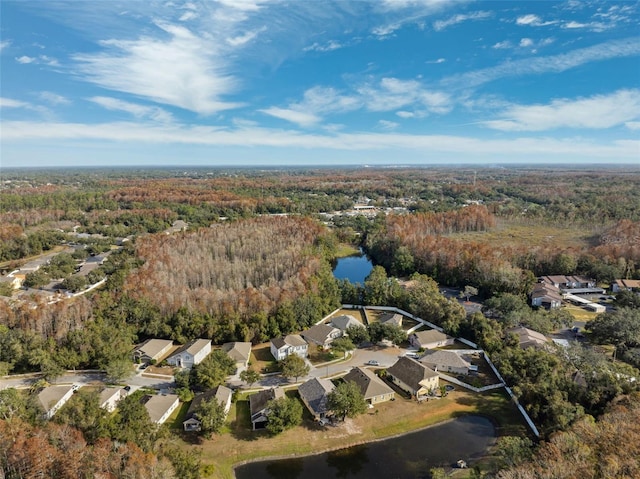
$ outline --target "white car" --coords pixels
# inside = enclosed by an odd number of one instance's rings
[[[365,364],[369,365],[374,366],[379,366],[379,362],[376,360],[370,360]]]

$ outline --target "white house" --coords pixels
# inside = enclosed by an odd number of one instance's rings
[[[122,388],[118,387],[107,387],[100,392],[99,399],[99,404],[101,408],[105,409],[110,412],[114,411],[116,407],[118,402],[127,395],[126,391]]]
[[[460,356],[457,352],[449,350],[428,350],[425,354],[419,361],[433,370],[445,373],[450,373],[468,375],[471,370],[477,371],[477,367],[471,364]]]
[[[333,340],[342,336],[342,330],[326,324],[318,324],[302,332],[301,335],[305,341],[306,341],[310,344],[314,344],[323,348],[324,349],[328,349],[333,341]]]
[[[308,344],[300,335],[293,334],[283,337],[271,339],[270,348],[271,353],[276,360],[279,361],[284,359],[291,354],[295,354],[303,358],[306,358],[308,354]]]
[[[164,423],[175,409],[179,406],[179,399],[177,395],[167,394],[168,395],[161,394],[157,395],[149,396],[144,405],[152,422],[160,425]]]
[[[195,339],[176,350],[172,355],[167,358],[167,363],[173,366],[189,369],[198,364],[211,352],[211,340],[205,339]]]
[[[43,418],[46,419],[51,419],[55,414],[72,396],[74,392],[78,389],[78,385],[61,385],[57,386],[48,386],[38,393],[38,400],[44,411]]]

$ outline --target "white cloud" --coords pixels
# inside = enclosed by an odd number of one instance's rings
[[[407,119],[414,118],[421,118],[426,117],[428,113],[426,111],[422,110],[410,111],[401,110],[396,112],[396,115],[400,117],[401,118]]]
[[[544,22],[538,15],[532,14],[528,14],[519,17],[515,20],[517,25],[526,26],[536,26],[534,27],[551,25],[557,23],[556,21],[550,21]]]
[[[457,86],[465,88],[476,86],[502,78],[531,74],[555,73],[565,71],[587,63],[615,58],[634,56],[640,54],[640,39],[635,37],[627,39],[611,41],[553,56],[529,58],[505,62],[496,66],[464,73],[456,75],[443,79],[442,84],[449,86]]]
[[[631,122],[626,122],[625,125],[628,129],[633,130],[640,130],[640,121],[629,121]]]
[[[262,32],[266,31],[266,27],[264,27],[251,31],[245,32],[244,34],[231,38],[227,38],[227,43],[232,46],[236,47],[237,46],[241,46],[249,42],[258,36]]]
[[[129,93],[161,103],[172,105],[202,114],[209,114],[226,109],[235,108],[238,104],[223,102],[218,98],[233,91],[238,87],[239,81],[230,75],[224,74],[225,66],[213,62],[217,51],[211,42],[194,34],[185,27],[165,24],[157,24],[171,37],[167,40],[142,36],[136,40],[109,40],[101,42],[105,51],[95,54],[78,54],[73,57],[78,63],[78,71],[87,80],[107,89]]]
[[[6,48],[8,48],[11,44],[11,40],[2,40],[4,41],[0,41],[0,52],[1,52]]]
[[[185,22],[191,20],[192,20],[198,17],[198,14],[194,11],[190,10],[181,15],[179,19],[180,21]]]
[[[495,129],[507,131],[540,131],[561,128],[605,129],[625,124],[640,117],[640,90],[620,90],[608,95],[598,95],[587,98],[581,98],[576,100],[562,99],[555,100],[546,105],[513,105],[501,113],[503,119],[485,122],[485,126]]]
[[[29,64],[35,62],[37,59],[35,57],[31,57],[24,55],[23,56],[14,58],[16,61],[21,64]]]
[[[336,50],[341,48],[344,46],[339,42],[334,40],[330,40],[330,41],[324,44],[320,44],[316,42],[309,46],[304,48],[303,51],[311,51],[326,52]]]
[[[0,108],[22,108],[27,107],[30,105],[28,103],[21,101],[8,98],[4,97],[0,97]]]
[[[168,112],[158,107],[153,107],[141,105],[109,97],[97,96],[96,97],[88,98],[88,100],[101,106],[106,109],[114,111],[124,111],[138,118],[147,118],[161,122],[170,122],[172,119],[172,115]]]
[[[394,130],[400,125],[396,122],[394,122],[386,120],[379,120],[378,124],[382,129],[387,130]]]
[[[508,40],[504,40],[506,41],[498,42],[492,46],[492,48],[497,49],[508,49],[512,47],[512,45],[510,41]]]
[[[447,60],[444,58],[439,58],[435,60],[427,61],[424,63],[428,64],[440,64],[445,62]]]
[[[488,18],[492,16],[492,13],[487,11],[480,11],[467,14],[458,14],[451,17],[445,20],[439,20],[434,22],[433,26],[436,31],[441,31],[450,26],[456,25],[463,22],[471,20],[480,20]]]
[[[637,161],[640,142],[636,140],[620,140],[599,142],[581,137],[557,139],[545,137],[528,137],[494,140],[464,136],[442,135],[416,135],[392,133],[369,133],[307,134],[297,131],[248,127],[231,130],[207,126],[151,125],[130,122],[93,124],[5,121],[0,132],[0,140],[7,146],[24,142],[33,143],[38,140],[46,140],[49,147],[53,139],[60,143],[66,140],[87,141],[110,141],[148,148],[159,145],[170,144],[217,147],[259,147],[337,151],[391,152],[406,151],[419,155],[428,150],[432,158],[436,155],[464,155],[465,161],[489,160],[493,161],[547,161],[551,158],[584,161],[630,162]]]
[[[41,91],[38,96],[43,100],[53,105],[66,105],[71,104],[71,101],[67,98],[58,94],[52,92],[46,91]]]
[[[519,43],[519,46],[524,48],[532,46],[534,43],[532,39],[528,38],[522,38]]]
[[[449,96],[443,92],[428,90],[424,88],[420,82],[413,80],[402,80],[395,78],[384,78],[377,84],[367,84],[359,88],[358,92],[362,98],[364,104],[369,111],[389,111],[404,108],[407,106],[419,106],[435,113],[446,113],[450,111],[452,102]]]
[[[311,126],[319,122],[320,118],[313,114],[294,110],[274,107],[260,110],[259,111],[268,115],[288,121],[299,125],[305,127]]]

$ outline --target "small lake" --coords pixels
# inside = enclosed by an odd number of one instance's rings
[[[359,255],[344,257],[337,260],[333,273],[334,277],[338,279],[346,279],[354,284],[359,283],[363,285],[365,279],[370,273],[373,268],[373,265],[370,259],[364,254]]]
[[[255,462],[238,467],[235,471],[237,479],[320,479],[333,478],[378,479],[409,479],[430,478],[429,470],[434,467],[451,468],[460,459],[467,461],[470,467],[483,456],[495,440],[495,428],[487,418],[472,415],[461,417],[445,423],[399,437],[312,456],[281,460]]]

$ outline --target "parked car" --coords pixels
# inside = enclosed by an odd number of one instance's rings
[[[369,365],[374,366],[379,366],[379,362],[376,360],[370,360],[365,364]]]

